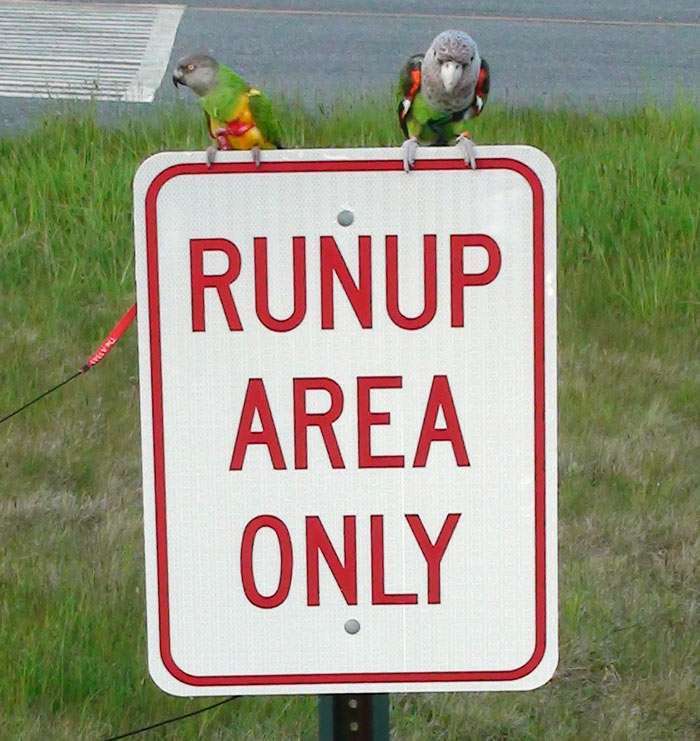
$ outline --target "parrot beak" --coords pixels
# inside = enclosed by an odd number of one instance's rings
[[[183,80],[182,82],[183,75],[182,71],[176,68],[173,73],[172,78],[173,83],[176,88],[180,85],[184,85]]]
[[[462,74],[462,65],[453,61],[446,61],[441,65],[440,72],[440,76],[444,86],[445,90],[448,94],[452,92]]]

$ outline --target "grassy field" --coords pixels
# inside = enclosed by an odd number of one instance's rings
[[[478,143],[529,143],[544,149],[556,163],[559,175],[560,469],[560,664],[554,679],[541,690],[523,694],[393,696],[392,719],[394,739],[698,739],[700,730],[700,114],[680,104],[666,113],[650,110],[612,116],[489,108],[474,130]],[[145,644],[136,335],[133,328],[102,365],[0,428],[0,739],[99,739],[204,706],[209,701],[171,698],[158,691],[147,675]],[[0,416],[77,369],[134,299],[130,181],[140,160],[158,150],[203,148],[206,144],[200,115],[181,107],[101,128],[92,114],[54,113],[21,136],[0,140]],[[264,740],[313,739],[317,729],[314,698],[243,699],[150,734],[147,738]],[[367,100],[304,114],[297,104],[288,104],[288,141],[291,146],[389,145],[401,142],[391,105]]]

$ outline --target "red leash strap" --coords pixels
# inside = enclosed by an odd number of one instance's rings
[[[83,367],[64,380],[59,383],[4,417],[0,418],[0,424],[4,423],[28,407],[65,385],[78,376],[85,373],[102,360],[117,342],[136,316],[137,307],[135,303],[126,312],[112,330],[96,352],[91,356]]]
[[[116,344],[135,317],[137,312],[137,305],[133,304],[127,311],[118,322],[97,350],[87,361],[81,370],[82,373],[85,373],[102,360],[108,354],[112,347]]]

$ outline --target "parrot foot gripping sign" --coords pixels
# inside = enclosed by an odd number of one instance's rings
[[[531,147],[476,147],[476,170],[467,169],[455,148],[426,148],[410,175],[405,174],[399,149],[289,150],[267,152],[258,168],[246,153],[221,153],[209,168],[201,152],[161,153],[143,162],[134,183],[142,431],[149,667],[159,687],[176,695],[255,694],[532,689],[551,678],[557,659],[556,460],[556,187],[554,167],[545,155]]]

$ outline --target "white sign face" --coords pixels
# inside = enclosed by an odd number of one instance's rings
[[[159,154],[144,162],[134,180],[149,654],[150,672],[160,688],[181,695],[531,689],[549,680],[557,662],[556,464],[556,190],[554,166],[538,149],[510,147],[479,147],[476,171],[467,169],[454,148],[421,149],[416,171],[404,174],[397,148],[263,152],[263,164],[256,170],[248,153],[222,153],[209,170],[201,152]]]

